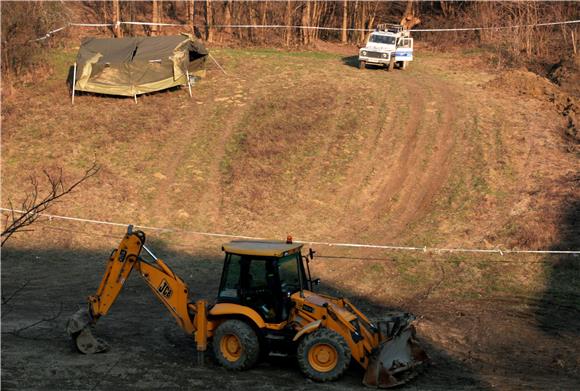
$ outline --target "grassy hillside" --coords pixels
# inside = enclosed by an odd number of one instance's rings
[[[193,230],[282,238],[291,233],[296,239],[429,246],[545,248],[558,245],[562,230],[560,207],[572,193],[565,184],[578,160],[563,148],[558,115],[538,100],[487,87],[494,75],[478,70],[469,54],[457,59],[447,55],[421,54],[408,71],[386,72],[380,69],[357,70],[355,58],[342,54],[317,52],[286,52],[266,49],[244,50],[219,49],[212,52],[228,71],[228,76],[210,66],[209,76],[195,85],[193,100],[182,89],[140,97],[137,105],[131,99],[86,95],[79,96],[71,106],[64,80],[75,53],[68,51],[54,52],[52,75],[44,82],[27,85],[3,104],[3,197],[18,202],[27,186],[27,175],[62,166],[71,179],[95,160],[103,167],[99,175],[72,196],[54,207],[52,213],[96,219]],[[438,283],[442,268],[424,260],[445,258],[445,270],[455,275],[448,288],[470,295],[480,292],[535,288],[544,279],[542,267],[535,264],[499,267],[486,261],[498,256],[481,256],[391,253],[323,248],[320,253],[363,259],[367,257],[395,259],[395,269],[380,262],[364,266],[371,285],[381,282],[383,269],[396,270],[395,288],[412,291]],[[219,249],[219,241],[165,234],[156,236],[168,242],[191,242],[193,247]],[[59,238],[70,246],[82,245],[84,240],[69,235]],[[84,225],[82,230],[101,232],[104,228]],[[332,280],[341,276],[324,270]]]

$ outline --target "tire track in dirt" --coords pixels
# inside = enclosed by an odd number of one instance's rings
[[[397,143],[395,132],[388,128],[390,123],[406,120],[406,118],[399,118],[400,113],[394,104],[390,104],[389,96],[394,94],[390,85],[389,88],[381,89],[381,94],[376,104],[385,111],[378,110],[371,119],[368,133],[357,157],[356,163],[349,167],[347,176],[352,185],[344,188],[342,197],[346,212],[342,217],[340,226],[345,227],[347,236],[351,236],[360,230],[368,230],[368,223],[361,222],[353,224],[351,216],[355,215],[364,216],[371,214],[375,204],[364,200],[374,200],[380,189],[376,182],[376,178],[386,171],[393,162],[390,160],[398,154],[394,148],[404,148],[404,142]]]
[[[411,152],[416,146],[418,137],[417,132],[424,103],[424,98],[420,88],[415,87],[413,99],[409,93],[407,99],[409,111],[407,115],[402,114],[397,105],[392,105],[394,117],[385,123],[376,123],[380,133],[369,139],[363,150],[369,151],[363,162],[359,161],[356,165],[351,168],[351,172],[365,173],[365,177],[370,179],[366,185],[359,179],[358,181],[363,197],[358,197],[355,204],[360,216],[366,220],[355,222],[352,227],[352,235],[364,230],[373,236],[379,231],[385,231],[379,228],[381,216],[407,177],[410,163]],[[398,131],[394,124],[405,121],[404,131],[397,137]],[[406,87],[416,83],[412,81],[404,84]],[[395,144],[399,144],[397,148],[393,149]],[[376,121],[381,121],[380,116]],[[391,155],[385,158],[385,154]]]
[[[429,213],[429,205],[433,200],[439,190],[445,185],[450,169],[450,156],[455,143],[453,134],[452,122],[456,114],[453,108],[455,104],[455,97],[448,87],[442,83],[436,83],[435,89],[437,106],[441,109],[441,123],[435,128],[433,145],[429,146],[430,138],[426,136],[423,141],[427,149],[432,148],[432,153],[424,170],[419,167],[409,167],[414,162],[421,161],[420,150],[425,151],[425,148],[419,150],[419,154],[412,155],[405,160],[407,173],[407,177],[397,204],[393,211],[395,225],[391,227],[390,232],[394,237],[403,232],[406,225],[418,220]],[[427,121],[427,128],[432,121]]]
[[[383,240],[394,239],[404,231],[407,225],[419,219],[429,212],[428,207],[436,194],[445,184],[449,171],[449,156],[454,144],[451,125],[454,118],[452,107],[454,99],[448,87],[436,80],[424,78],[420,81],[409,78],[408,74],[398,74],[393,82],[401,86],[405,89],[403,102],[408,104],[408,112],[404,113],[389,97],[389,93],[385,93],[382,105],[387,101],[391,102],[389,113],[385,116],[375,115],[375,121],[386,121],[382,123],[376,122],[377,135],[368,138],[363,148],[364,153],[350,169],[350,177],[356,185],[347,192],[348,212],[343,218],[349,224],[342,223],[349,236],[359,236],[362,231],[370,237],[379,237]],[[441,110],[441,123],[437,124],[437,110],[427,107],[425,92],[432,88],[435,105]],[[400,134],[396,124],[405,123]],[[358,221],[352,221],[352,215],[359,215]]]

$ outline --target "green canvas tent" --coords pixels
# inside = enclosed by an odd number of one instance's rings
[[[205,64],[208,52],[202,43],[194,39],[191,35],[184,34],[179,36],[135,37],[101,39],[95,38],[87,38],[83,40],[77,55],[74,82],[74,90],[114,95],[131,96],[157,91],[188,83],[187,75],[204,76],[205,72]]]

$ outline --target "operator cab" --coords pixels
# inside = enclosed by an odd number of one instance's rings
[[[223,246],[226,255],[220,285],[217,303],[233,303],[243,305],[253,309],[268,323],[277,323],[287,320],[292,304],[290,296],[294,293],[308,288],[301,252],[302,245],[278,241],[233,241]]]

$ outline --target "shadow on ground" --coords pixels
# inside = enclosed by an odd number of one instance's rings
[[[203,366],[195,362],[195,352],[193,340],[182,332],[162,304],[160,304],[135,272],[126,283],[123,291],[107,316],[100,319],[95,332],[112,345],[112,350],[108,353],[89,356],[81,355],[74,351],[64,331],[66,319],[80,307],[86,305],[86,297],[95,291],[102,277],[108,252],[67,249],[23,250],[8,248],[2,253],[2,296],[4,301],[2,319],[2,386],[8,388],[51,389],[148,389],[162,387],[176,388],[225,389],[312,389],[313,383],[302,376],[293,358],[277,359],[246,372],[239,373],[229,372],[217,366],[208,358]],[[200,254],[194,256],[172,251],[156,240],[154,251],[170,265],[190,286],[192,301],[203,298],[211,301],[216,295],[222,266],[222,258]],[[487,389],[492,388],[467,366],[451,357],[446,351],[422,341],[429,355],[437,362],[411,383],[415,389]],[[406,309],[397,308],[343,291],[343,296],[352,298],[353,302],[371,317],[380,317],[383,312]],[[363,371],[353,364],[345,377],[336,382],[315,386],[320,389],[360,389]],[[337,287],[323,284],[320,289],[330,292],[336,292]]]
[[[346,56],[348,57],[343,57],[342,60],[343,64],[349,66],[356,68],[360,67],[359,66],[358,56]]]
[[[571,333],[575,335],[580,335],[580,294],[579,290],[580,282],[580,257],[571,255],[563,255],[550,258],[546,264],[548,277],[547,288],[540,301],[537,313],[541,329],[551,335],[558,336],[564,333]],[[580,246],[580,199],[576,199],[564,206],[565,210],[563,214],[560,231],[561,241],[556,245],[551,250],[578,250]]]
[[[343,64],[351,67],[358,68],[359,68],[359,63],[358,56],[346,56],[348,57],[343,57],[342,60]],[[367,63],[365,66],[365,69],[370,70],[376,70],[385,71],[386,69],[384,66],[380,65],[375,65]]]

